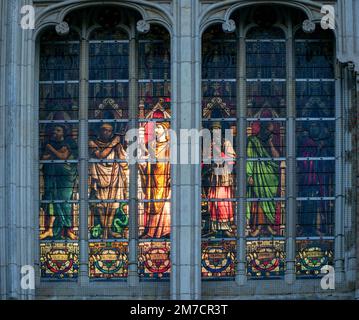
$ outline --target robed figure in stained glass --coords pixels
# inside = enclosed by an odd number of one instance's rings
[[[223,145],[216,145],[216,140],[215,138],[212,144],[213,154],[214,157],[220,157],[216,161],[212,163],[210,171],[210,185],[208,193],[208,199],[210,200],[223,199],[216,201],[209,201],[209,207],[211,226],[211,231],[215,233],[218,236],[234,237],[234,231],[232,227],[234,224],[234,202],[229,201],[234,198],[234,192],[233,187],[235,184],[233,172],[236,155],[235,151],[231,142],[229,139],[224,139]],[[214,122],[211,129],[221,131],[222,126],[220,122]]]
[[[102,162],[91,163],[89,168],[91,177],[90,187],[91,189],[91,198],[98,200],[125,200],[128,187],[127,174],[128,169],[127,156],[119,135],[114,134],[114,127],[112,123],[105,123],[101,125],[99,136],[94,140],[89,141],[90,154],[93,158],[108,161]],[[99,217],[102,230],[102,237],[107,240],[109,237],[118,238],[122,236],[120,233],[116,232],[112,229],[116,213],[120,208],[120,203],[115,201],[111,202],[100,202],[96,203],[97,213]],[[122,160],[124,161],[110,162],[114,160]]]
[[[301,174],[298,180],[299,186],[299,196],[310,198],[320,198],[330,196],[329,187],[332,183],[330,178],[332,170],[332,162],[314,160],[309,158],[320,158],[333,156],[333,149],[332,145],[334,138],[331,134],[328,121],[303,121],[301,124],[301,133],[298,137],[298,152],[300,157],[308,159],[302,161],[298,161],[298,170]],[[303,236],[314,236],[312,235],[323,236],[328,232],[325,224],[330,224],[326,216],[330,211],[328,202],[320,201],[319,203],[315,201],[302,201],[300,204],[300,213],[298,220],[300,227],[298,231]],[[311,117],[324,118],[328,116],[325,112],[326,108],[320,100],[312,98],[303,109],[303,117]]]
[[[150,238],[169,238],[170,234],[170,201],[171,196],[170,179],[170,138],[169,136],[170,122],[164,120],[170,118],[170,114],[165,110],[160,101],[148,115],[146,119],[156,119],[156,122],[150,121],[145,125],[145,143],[148,147],[146,158],[149,160],[139,165],[143,194],[146,201],[144,205],[144,233],[142,236],[143,239]],[[150,159],[151,155],[154,158]]]
[[[275,135],[278,134],[278,125],[270,121],[257,121],[252,124],[251,133],[248,137],[247,146],[247,158],[257,159],[266,158],[270,160],[248,160],[246,165],[247,181],[247,198],[261,199],[260,201],[252,202],[247,201],[247,217],[251,230],[251,236],[255,237],[266,232],[270,235],[277,235],[276,226],[280,223],[281,207],[272,199],[277,197],[280,190],[280,166],[279,162],[270,159],[281,156],[274,142]],[[260,112],[260,117],[267,118],[274,118],[273,110],[264,107]]]
[[[77,177],[77,171],[76,164],[62,162],[64,163],[47,163],[43,164],[44,183],[44,195],[43,200],[48,201],[55,201],[52,203],[46,203],[43,208],[48,217],[48,228],[44,232],[40,234],[40,240],[51,238],[60,238],[64,237],[67,239],[74,240],[77,238],[72,228],[73,224],[72,204],[70,202],[73,198],[73,194]],[[50,138],[44,145],[41,160],[59,160],[63,161],[76,159],[77,155],[75,154],[76,150],[75,142],[66,135],[70,129],[67,125],[56,125],[51,128]]]

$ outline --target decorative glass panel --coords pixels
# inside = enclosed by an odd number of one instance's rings
[[[253,278],[268,278],[283,277],[285,269],[285,241],[267,240],[264,241],[247,241],[247,273],[248,277]]]
[[[40,243],[40,263],[41,279],[47,279],[60,280],[75,279],[78,277],[79,263],[79,250],[78,243],[50,242]]]
[[[140,241],[138,251],[138,270],[140,279],[149,280],[169,279],[171,267],[170,254],[170,242],[164,241],[160,242]]]
[[[212,241],[202,241],[202,268],[201,270],[203,278],[214,279],[232,279],[235,277],[236,255],[236,241]]]
[[[128,242],[103,242],[97,243],[92,241],[89,245],[89,274],[90,278],[103,279],[117,279],[126,278],[128,274]]]
[[[296,264],[296,272],[297,276],[316,277],[322,277],[321,271],[322,267],[329,265],[333,265],[334,259],[334,240],[301,240],[296,242],[297,249]]]

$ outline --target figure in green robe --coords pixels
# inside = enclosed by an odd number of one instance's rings
[[[247,198],[252,198],[256,199],[263,198],[271,199],[278,196],[280,177],[280,166],[278,162],[271,160],[261,160],[259,161],[247,161],[246,168],[248,186],[247,189]],[[247,202],[246,210],[247,214],[247,218],[252,229],[251,236],[257,236],[263,233],[262,228],[266,227],[269,234],[274,235],[276,234],[275,226],[278,219],[278,208],[274,200],[263,200],[265,201]],[[272,158],[279,157],[279,153],[276,149],[273,142],[273,132],[274,126],[272,122],[257,124],[259,130],[248,137],[247,154],[247,158]]]
[[[48,226],[47,230],[40,234],[40,239],[54,238],[57,239],[63,238],[74,240],[77,238],[73,231],[73,223],[72,204],[66,201],[71,201],[73,197],[73,192],[77,177],[77,171],[76,164],[72,163],[46,163],[43,165],[44,183],[44,195],[43,200],[48,201],[63,201],[65,202],[54,202],[46,203],[43,208],[48,217]],[[42,156],[42,160],[71,160],[75,158],[74,152],[75,148],[75,144],[73,140],[65,137],[66,126],[57,125],[53,129],[52,136],[49,141],[45,144]]]

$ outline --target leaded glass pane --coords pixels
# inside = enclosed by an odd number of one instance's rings
[[[128,275],[128,242],[91,242],[89,245],[89,275],[90,279],[113,279],[111,280],[125,279]]]
[[[79,87],[78,83],[74,82],[69,82],[61,83],[51,82],[41,82],[39,88],[40,88],[39,99],[39,107],[40,111],[39,115],[39,119],[44,121],[49,120],[49,121],[56,120],[65,120],[65,121],[78,119],[79,105]]]
[[[152,280],[169,279],[171,269],[170,252],[170,242],[166,241],[156,242],[158,241],[146,241],[144,242],[140,241],[138,249],[138,269],[139,275],[141,280]]]
[[[63,40],[61,37],[48,42],[42,42],[40,47],[40,76],[39,74],[40,81],[69,81],[73,80],[77,81],[79,78],[79,58],[80,50],[79,41]]]
[[[235,277],[236,261],[236,241],[227,241],[223,240],[213,241],[210,240],[206,241],[202,241],[202,264],[201,268],[202,278],[207,279],[218,279],[225,280],[227,279],[231,280]]]
[[[264,240],[262,241],[247,241],[247,276],[250,278],[260,279],[267,278],[281,278],[284,276],[285,268],[285,241],[269,240]]]
[[[309,80],[306,81],[296,80],[296,111],[297,117],[304,118],[333,118],[335,114],[335,84],[334,79],[326,81],[318,80],[320,81],[314,80]]]
[[[79,67],[80,45],[78,36],[73,31],[67,37],[59,37],[53,32],[46,32],[42,37],[40,48],[39,97],[39,157],[40,161],[39,180],[40,206],[39,205],[40,256],[41,278],[61,280],[76,279],[78,274],[78,268],[79,206],[78,150],[78,136],[79,126],[78,122],[79,100]]]
[[[296,64],[296,99],[297,117],[302,118],[296,121],[296,141],[297,173],[296,177],[297,189],[297,257],[296,271],[298,276],[318,277],[323,266],[333,264],[334,234],[335,194],[335,89],[334,62],[334,43],[329,32],[319,32],[309,35],[299,32],[295,40]]]
[[[167,31],[159,26],[153,26],[150,32],[139,36],[138,53],[138,102],[139,132],[139,149],[137,153],[138,161],[137,203],[138,217],[138,233],[140,240],[138,246],[138,272],[141,280],[165,280],[169,278],[171,268],[170,253],[171,218],[171,191],[170,136],[172,114],[171,105],[171,70],[170,37]]]
[[[237,177],[236,173],[237,167],[237,125],[236,121],[237,115],[237,40],[235,34],[225,34],[218,24],[207,30],[203,36],[202,55],[202,164],[202,203],[201,207],[202,221],[202,277],[207,280],[226,279],[233,280],[235,275],[236,240],[234,241],[237,231],[237,210],[238,206],[236,184]]]
[[[247,249],[247,272],[249,277],[258,278],[282,277],[285,269],[285,241],[286,207],[285,199],[286,195],[286,112],[287,108],[286,95],[286,76],[287,72],[286,61],[286,41],[283,31],[277,28],[269,28],[255,27],[250,30],[246,39],[246,71],[247,119],[246,132],[247,136],[246,157],[246,223]]]
[[[296,243],[297,250],[296,263],[296,272],[297,276],[313,278],[322,277],[321,271],[322,267],[334,264],[334,240],[322,240],[298,240]]]
[[[78,276],[79,268],[79,248],[78,243],[49,242],[45,243],[41,242],[40,245],[40,266],[41,278],[47,280],[67,280],[72,279],[76,280]]]

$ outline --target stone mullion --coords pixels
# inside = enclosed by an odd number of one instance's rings
[[[200,295],[200,289],[198,285],[200,280],[200,272],[199,257],[194,256],[200,251],[200,227],[198,222],[200,218],[199,204],[201,199],[195,193],[200,184],[198,171],[201,167],[198,165],[176,163],[171,168],[172,180],[171,215],[172,219],[171,240],[172,247],[171,252],[172,269],[171,276],[171,299],[198,299]],[[198,71],[198,61],[192,62],[195,58],[199,59],[200,55],[195,53],[195,44],[200,38],[194,36],[195,24],[194,16],[196,16],[198,8],[198,0],[174,0],[173,5],[174,15],[177,19],[173,36],[172,59],[173,67],[172,80],[172,104],[173,116],[172,125],[179,138],[180,129],[200,129],[200,108],[196,99],[200,99],[199,90],[194,88],[193,84],[200,80],[194,71],[196,63]],[[180,151],[181,144],[178,140],[175,146]],[[182,155],[178,155],[176,160],[180,159]],[[192,142],[188,147],[192,149]]]
[[[80,254],[79,259],[80,263],[79,274],[79,284],[82,286],[86,286],[89,282],[89,275],[88,266],[89,256],[88,249],[89,245],[88,228],[88,212],[89,208],[88,197],[88,110],[89,78],[89,42],[87,37],[82,37],[80,48],[80,81],[79,94],[80,98],[79,121],[79,187],[80,199],[79,222],[79,240]],[[82,33],[86,35],[86,25],[84,22]]]
[[[288,33],[286,43],[287,80],[287,113],[286,136],[286,168],[286,218],[286,232],[285,236],[286,240],[286,264],[285,279],[287,283],[292,284],[295,280],[295,272],[296,224],[296,198],[295,194],[296,176],[296,152],[295,139],[296,133],[295,129],[296,125],[295,120],[296,113],[295,106],[295,89],[296,85],[295,78],[295,63],[294,54],[295,56],[293,33],[291,21],[292,20],[288,19]]]
[[[33,167],[34,161],[33,155],[39,151],[33,147],[33,137],[31,134],[35,125],[36,116],[33,110],[34,101],[32,93],[34,89],[33,86],[35,78],[34,65],[35,44],[33,40],[33,30],[21,31],[21,36],[23,44],[21,54],[22,75],[21,84],[22,91],[20,95],[21,103],[21,123],[25,123],[24,127],[25,131],[21,139],[23,143],[22,149],[21,170],[24,170],[21,174],[22,178],[21,182],[23,194],[21,194],[20,207],[22,224],[23,226],[21,238],[21,253],[20,262],[21,266],[30,265],[35,267],[35,253],[36,249],[33,244],[38,234],[38,224],[37,222],[38,212],[35,208],[34,198],[34,190],[38,188],[38,184],[33,185],[33,171],[27,169]],[[21,299],[33,299],[35,296],[35,290],[27,290],[22,289],[21,294]],[[32,0],[23,0],[22,5],[32,5]],[[36,162],[36,167],[38,170],[38,165]]]
[[[6,159],[5,154],[5,128],[6,120],[5,95],[5,81],[7,81],[5,74],[5,65],[6,43],[6,23],[7,1],[1,1],[0,4],[0,54],[0,172],[5,172],[5,163]],[[6,214],[0,214],[0,290],[0,299],[6,299],[6,288],[7,284],[6,277],[6,272],[7,268],[6,263],[6,235],[5,231],[6,225]],[[5,199],[6,183],[4,174],[0,174],[0,212],[5,212]]]
[[[348,99],[347,95],[348,89],[348,72],[347,67],[343,69],[337,64],[336,73],[335,90],[336,104],[335,108],[336,128],[335,155],[335,214],[335,233],[334,256],[335,278],[337,284],[344,282],[344,217],[343,211],[344,207],[343,182],[343,135],[343,117],[342,113],[343,105],[347,105]]]
[[[357,72],[355,77],[356,83],[356,98],[355,105],[353,105],[353,110],[354,108],[353,114],[355,117],[355,121],[352,122],[355,124],[355,130],[353,130],[353,140],[355,140],[354,151],[356,153],[355,162],[354,179],[356,179],[355,184],[354,182],[355,188],[353,191],[353,197],[356,199],[354,207],[357,211],[358,206],[359,184],[359,171],[358,173],[359,165],[358,147],[359,131],[358,125],[359,113],[359,73]],[[356,239],[356,253],[355,251],[356,259],[356,265],[355,263],[356,273],[355,298],[359,300],[359,259],[357,258],[359,255],[359,219],[354,219],[356,222],[356,228],[354,227]]]
[[[20,143],[20,124],[19,120],[20,114],[19,89],[19,72],[20,68],[18,58],[20,56],[21,44],[20,31],[18,23],[18,14],[20,10],[21,1],[16,0],[8,0],[6,14],[7,15],[5,69],[7,78],[4,85],[5,89],[5,140],[7,145],[5,147],[5,168],[4,172],[5,186],[5,218],[6,230],[5,228],[6,246],[5,250],[6,258],[6,292],[7,298],[15,299],[20,297],[20,267],[19,263],[21,255],[21,247],[19,242],[20,228],[19,224],[20,220],[19,185],[19,175],[21,151],[19,147]]]
[[[138,202],[137,198],[138,190],[138,163],[131,161],[129,168],[129,257],[129,272],[128,279],[130,287],[135,287],[139,282],[139,277],[137,268],[138,236]],[[133,129],[138,128],[138,84],[138,45],[134,23],[131,24],[131,32],[129,48],[129,129]]]
[[[247,105],[246,100],[246,46],[243,27],[242,22],[240,25],[240,34],[237,52],[237,95],[237,113],[239,117],[237,121],[237,135],[239,152],[237,151],[239,162],[237,159],[237,181],[236,179],[239,202],[237,205],[238,210],[237,217],[237,265],[236,280],[239,285],[244,285],[247,279],[246,272],[246,236],[245,232],[246,228],[246,142],[247,138],[246,121]]]

